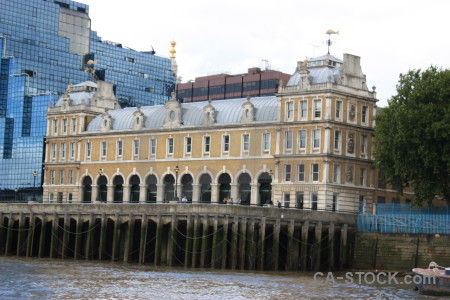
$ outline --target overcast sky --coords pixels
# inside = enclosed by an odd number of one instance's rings
[[[202,76],[225,72],[231,74],[245,73],[249,67],[266,67],[268,61],[271,69],[291,74],[295,71],[297,61],[327,53],[326,41],[329,37],[324,33],[329,29],[339,31],[339,35],[332,35],[331,54],[342,59],[344,53],[350,53],[361,57],[362,71],[366,74],[368,87],[376,86],[378,106],[387,106],[387,100],[395,94],[399,75],[411,69],[425,69],[432,65],[446,69],[450,68],[450,0],[419,1],[415,0],[381,0],[373,1],[351,0],[338,1],[326,0],[279,0],[275,1],[257,0],[119,0],[77,0],[89,5],[92,29],[104,40],[119,42],[128,47],[140,51],[155,50],[158,56],[170,57],[171,40],[176,41],[176,57],[182,82]]]

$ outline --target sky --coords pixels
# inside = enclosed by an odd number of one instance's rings
[[[388,100],[395,94],[399,76],[413,69],[428,69],[431,65],[445,69],[450,68],[450,0],[419,1],[415,0],[382,0],[374,1],[352,0],[280,0],[274,1],[258,0],[101,0],[76,0],[89,5],[92,28],[102,39],[121,43],[125,46],[138,51],[147,51],[153,48],[159,56],[170,57],[171,41],[176,41],[176,59],[178,66],[178,74],[184,82],[203,76],[221,73],[235,74],[246,73],[250,67],[268,68],[290,74],[294,73],[298,61],[327,54],[326,32],[329,28],[340,33],[331,36],[330,54],[341,59],[346,52],[361,57],[362,72],[366,75],[368,88],[376,87],[379,108],[387,106]]]

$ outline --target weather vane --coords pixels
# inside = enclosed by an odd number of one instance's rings
[[[325,33],[329,35],[329,37],[327,41],[328,50],[328,54],[330,54],[330,47],[332,44],[331,39],[331,35],[334,34],[339,34],[339,31],[336,31],[329,29]]]

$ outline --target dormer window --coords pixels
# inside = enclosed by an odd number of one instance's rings
[[[215,114],[216,114],[214,106],[211,103],[211,98],[208,102],[208,103],[203,109],[204,113],[203,124],[206,125],[211,125],[215,124]]]
[[[107,112],[102,115],[101,131],[107,131],[111,129],[112,123],[111,117],[108,112]]]
[[[251,99],[248,95],[247,100],[242,106],[243,111],[242,115],[241,120],[242,123],[246,123],[253,122],[255,119],[255,110],[254,106],[251,102],[250,99]]]
[[[144,125],[144,115],[142,111],[140,110],[140,106],[138,106],[136,111],[133,114],[134,118],[133,129],[141,129]]]

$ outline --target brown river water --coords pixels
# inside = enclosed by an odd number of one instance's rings
[[[335,279],[344,273],[325,274],[314,278],[315,272],[278,272],[236,271],[158,267],[147,265],[79,260],[44,259],[15,257],[0,257],[0,300],[7,299],[218,299],[222,300],[231,299],[443,299],[438,297],[420,295],[413,290],[414,284],[405,284],[389,283],[383,284],[363,282],[359,285],[356,275],[353,283]],[[397,281],[401,281],[400,275]]]

